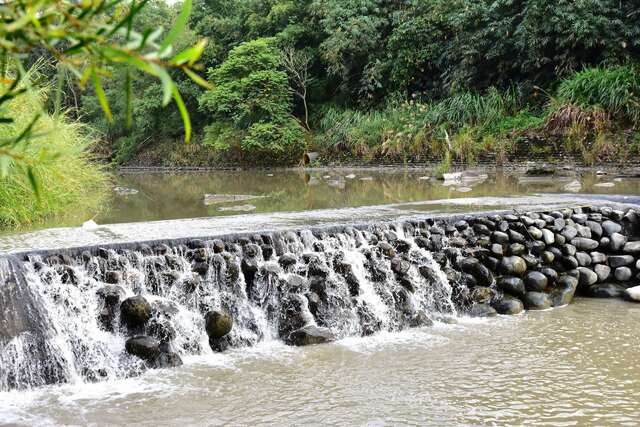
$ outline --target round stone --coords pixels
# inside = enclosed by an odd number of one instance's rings
[[[525,275],[524,280],[525,286],[527,291],[541,292],[547,287],[548,281],[547,277],[542,273],[538,271],[530,271]]]

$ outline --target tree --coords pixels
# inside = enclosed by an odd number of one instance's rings
[[[309,70],[311,61],[311,57],[306,52],[298,51],[291,47],[286,47],[283,51],[282,59],[283,65],[288,73],[295,94],[303,104],[304,114],[303,124],[306,130],[310,131],[309,122],[309,114],[307,100],[308,87],[313,78],[309,74]]]

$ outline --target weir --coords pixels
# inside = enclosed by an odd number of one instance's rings
[[[539,212],[518,213],[507,211],[469,215],[422,215],[397,221],[376,221],[369,223],[118,244],[16,253],[0,257],[0,390],[29,388],[58,383],[103,381],[137,375],[146,369],[179,366],[186,356],[249,346],[265,340],[281,340],[293,346],[322,343],[350,336],[360,336],[415,327],[427,327],[436,322],[454,322],[457,316],[489,316],[558,307],[570,303],[576,293],[589,296],[638,298],[636,287],[640,252],[638,211],[625,205],[592,205]]]

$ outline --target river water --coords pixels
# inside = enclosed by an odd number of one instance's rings
[[[640,305],[617,300],[576,299],[570,306],[554,310],[488,319],[459,318],[456,322],[362,338],[348,338],[329,344],[297,348],[274,341],[261,342],[257,347],[186,357],[184,366],[176,369],[148,371],[139,377],[91,384],[77,383],[32,390],[0,393],[0,425],[372,425],[610,425],[638,425],[640,421],[640,327]],[[294,172],[220,172],[204,174],[129,174],[118,177],[119,192],[95,218],[100,228],[88,230],[77,227],[10,233],[0,237],[0,250],[8,251],[132,240],[159,237],[178,237],[192,233],[209,235],[236,231],[397,217],[427,211],[455,211],[510,208],[529,209],[597,195],[635,203],[640,192],[640,180],[590,174],[578,178],[580,188],[570,186],[577,178],[530,178],[509,174],[481,174],[467,181],[448,183],[426,179],[421,172],[322,171],[309,174]],[[89,218],[56,219],[46,226],[74,226]],[[261,196],[249,199],[219,200],[215,195]]]
[[[257,347],[220,354],[209,354],[190,359],[182,368],[148,372],[140,377],[111,383],[68,385],[27,392],[0,393],[0,422],[10,424],[125,425],[323,425],[453,425],[529,424],[562,426],[575,425],[637,425],[640,419],[637,397],[640,392],[640,327],[640,306],[622,301],[579,299],[568,307],[544,312],[531,312],[520,316],[478,320],[462,319],[456,324],[437,324],[433,327],[378,335],[366,338],[348,338],[335,343],[301,348],[288,347],[276,342],[267,342]]]

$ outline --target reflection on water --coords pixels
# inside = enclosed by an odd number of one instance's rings
[[[301,348],[291,348],[272,342],[258,348],[202,356],[175,370],[150,372],[139,378],[104,384],[63,386],[30,392],[0,394],[0,422],[24,424],[125,424],[129,423],[187,425],[437,425],[540,424],[557,426],[574,425],[637,425],[640,421],[640,406],[636,403],[640,390],[640,327],[640,306],[622,301],[578,299],[571,306],[551,311],[528,313],[522,316],[477,320],[464,320],[457,324],[344,340],[338,343]]]
[[[577,178],[572,177],[530,178],[502,172],[483,173],[479,172],[466,175],[461,181],[445,182],[430,179],[428,171],[412,170],[377,171],[373,170],[342,170],[305,172],[290,171],[220,171],[201,173],[140,173],[119,175],[117,183],[121,187],[139,191],[134,195],[114,195],[110,207],[97,217],[96,221],[103,224],[127,222],[230,215],[246,212],[261,213],[366,206],[419,201],[486,196],[511,196],[547,192],[555,193],[566,192],[565,187]],[[629,179],[614,181],[612,177],[598,177],[594,174],[588,174],[580,178],[580,192],[603,194],[640,194],[640,179]],[[257,198],[229,200],[212,195],[262,196]],[[605,187],[597,186],[602,183],[613,184]]]

